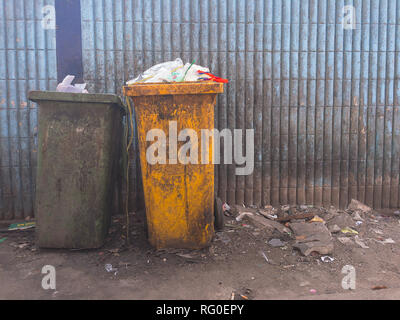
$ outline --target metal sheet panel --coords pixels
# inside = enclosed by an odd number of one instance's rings
[[[251,176],[235,176],[235,165],[218,165],[216,172],[216,183],[219,195],[230,203],[241,203],[261,205],[290,203],[345,206],[352,197],[375,207],[399,207],[400,128],[400,3],[396,0],[113,0],[81,0],[83,73],[91,92],[121,93],[123,83],[154,64],[179,57],[186,61],[196,60],[198,64],[209,66],[214,73],[231,79],[225,93],[219,97],[216,112],[216,128],[255,129],[255,171]],[[35,162],[36,106],[26,101],[27,92],[32,89],[55,89],[57,76],[55,31],[42,29],[43,5],[54,5],[54,0],[0,0],[0,219],[22,218],[33,214]],[[132,206],[141,198],[137,143],[131,152],[130,195]],[[343,30],[343,8],[350,5],[355,7],[356,29]]]
[[[42,26],[43,13],[42,8],[47,5],[54,5],[54,0],[0,0],[0,220],[6,220],[33,216],[34,183],[35,179],[36,155],[37,114],[36,106],[27,100],[27,91],[35,89],[45,90],[56,87],[56,73],[55,30],[44,30]]]
[[[116,0],[81,0],[82,10],[84,74],[92,90],[119,93],[123,83],[154,64],[179,57],[186,61],[196,60],[198,64],[209,66],[214,73],[231,79],[225,94],[218,98],[216,125],[218,129],[255,129],[255,172],[249,176],[234,176],[235,165],[218,165],[216,183],[219,195],[230,203],[242,203],[260,205],[289,203],[344,206],[354,197],[375,207],[399,207],[399,129],[400,21],[400,3],[395,0],[220,0]],[[354,30],[343,29],[344,6],[353,6],[356,18]],[[137,179],[137,161],[134,160],[131,181]]]

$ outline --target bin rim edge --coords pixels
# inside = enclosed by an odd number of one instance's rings
[[[183,82],[161,83],[139,83],[135,84],[127,85],[123,87],[123,95],[133,97],[142,96],[152,96],[169,95],[210,94],[216,94],[224,92],[224,87],[223,83],[219,83],[211,81],[197,81],[193,82]]]
[[[118,105],[125,110],[125,107],[121,99],[118,95],[112,94],[83,93],[69,93],[53,91],[37,91],[35,90],[28,93],[28,99],[33,102],[46,101],[57,101],[79,103],[91,103],[110,104],[114,104]]]

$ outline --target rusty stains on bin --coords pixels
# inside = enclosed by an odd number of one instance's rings
[[[175,164],[156,164],[152,165],[147,162],[146,152],[149,144],[146,140],[147,132],[153,129],[161,129],[169,140],[169,121],[177,121],[178,127],[178,132],[187,128],[195,130],[199,138],[203,129],[214,129],[214,108],[217,94],[223,91],[223,85],[211,82],[201,82],[203,83],[149,84],[138,84],[124,87],[124,94],[132,98],[137,119],[139,146],[147,221],[149,238],[150,243],[158,249],[172,247],[197,249],[209,246],[214,233],[214,164],[189,164],[185,165],[179,162]],[[177,149],[185,142],[181,142]]]

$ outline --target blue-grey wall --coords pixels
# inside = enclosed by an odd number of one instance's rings
[[[28,91],[37,89],[44,90],[54,89],[57,83],[56,46],[55,30],[45,30],[42,26],[42,8],[46,5],[54,5],[54,0],[0,0],[0,219],[8,219],[21,218],[33,215],[33,201],[36,159],[37,109],[35,104],[30,103],[27,98]]]
[[[80,16],[70,18],[80,23],[82,31],[78,43],[82,49],[74,62],[83,66],[82,74],[91,92],[121,93],[123,83],[154,64],[179,57],[211,68],[213,73],[231,79],[225,94],[218,98],[216,124],[218,128],[255,129],[255,170],[252,176],[240,177],[234,175],[235,166],[218,165],[216,177],[219,196],[231,203],[242,203],[258,205],[296,203],[345,206],[353,197],[375,207],[399,207],[400,97],[400,0],[138,0],[80,0]],[[29,108],[20,108],[19,103],[26,101],[26,90],[35,88],[53,89],[57,66],[60,74],[66,66],[55,65],[55,33],[37,29],[34,33],[28,25],[33,17],[28,8],[20,9],[21,1],[39,9],[43,2],[38,0],[24,1],[0,0],[0,37],[0,56],[8,62],[0,65],[0,132],[1,136],[0,217],[21,216],[30,211],[34,157],[33,136],[37,110],[28,103]],[[135,145],[132,153],[131,202],[141,195],[134,182],[138,179],[137,150]],[[347,5],[355,6],[356,24],[354,30],[343,30],[343,8]],[[68,41],[63,37],[57,33],[57,43]],[[58,57],[65,53],[57,51]]]

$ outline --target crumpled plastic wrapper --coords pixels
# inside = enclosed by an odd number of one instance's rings
[[[204,76],[198,74],[197,71],[210,72],[208,68],[189,63],[184,65],[182,59],[178,58],[173,61],[166,62],[158,64],[152,67],[144,72],[134,79],[127,82],[127,85],[138,83],[153,83],[172,82],[197,81]]]
[[[64,78],[64,80],[59,84],[58,85],[56,90],[57,92],[76,93],[88,93],[88,91],[86,89],[86,83],[72,85],[72,83],[75,78],[75,76],[71,75],[69,75]]]

